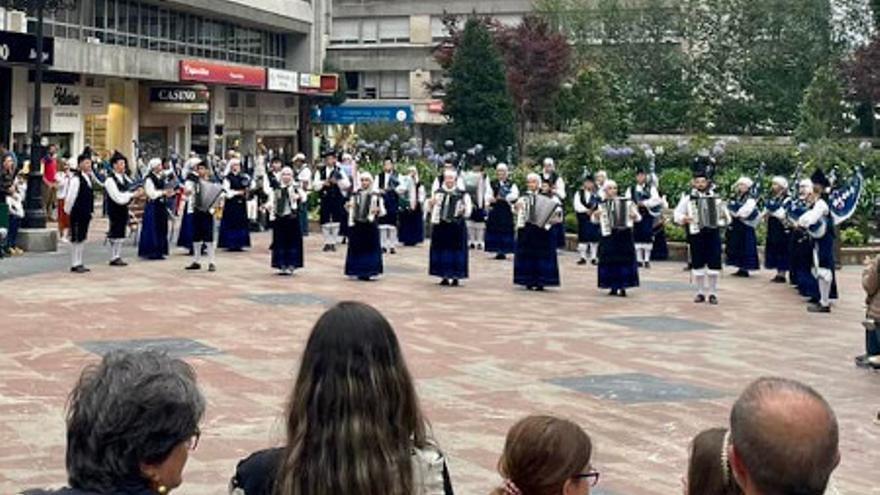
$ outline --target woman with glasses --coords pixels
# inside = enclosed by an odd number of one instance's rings
[[[67,417],[67,442],[66,465],[70,487],[56,492],[28,492],[61,495],[166,495],[182,484],[182,473],[190,452],[196,448],[200,434],[198,425],[204,413],[205,401],[197,385],[194,370],[185,362],[154,351],[132,353],[117,351],[106,355],[99,364],[86,367],[70,396]]]
[[[598,482],[600,474],[592,468],[591,461],[592,446],[590,438],[578,425],[570,421],[550,416],[527,416],[519,421],[508,432],[503,453],[499,461],[499,471],[504,480],[501,486],[493,491],[492,495],[587,495]]]
[[[287,405],[287,438],[284,446],[255,453],[240,463],[230,485],[230,492],[235,495],[336,495],[343,494],[374,495],[452,495],[452,489],[444,456],[433,441],[429,428],[420,408],[413,383],[396,336],[388,321],[373,307],[358,302],[342,302],[327,311],[314,326],[301,359],[299,372]]]

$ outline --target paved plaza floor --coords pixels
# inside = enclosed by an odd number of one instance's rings
[[[219,253],[217,273],[183,271],[188,258],[178,253],[163,262],[138,262],[123,269],[106,266],[107,249],[98,243],[89,246],[92,273],[83,276],[68,273],[66,245],[60,253],[0,260],[0,493],[8,494],[24,488],[64,484],[64,404],[81,368],[112,347],[163,346],[188,359],[195,367],[208,402],[201,443],[190,459],[179,494],[222,494],[238,459],[257,449],[277,445],[283,437],[281,414],[308,332],[320,314],[335,301],[354,299],[374,304],[390,319],[400,338],[433,431],[448,457],[457,494],[484,495],[499,481],[495,468],[506,432],[516,419],[530,413],[551,413],[576,420],[594,437],[594,464],[603,473],[598,492],[605,495],[680,494],[689,441],[702,428],[725,425],[731,404],[744,385],[763,374],[797,378],[816,387],[835,407],[841,426],[842,461],[834,480],[842,494],[878,494],[880,427],[871,422],[880,405],[880,375],[854,368],[852,357],[864,350],[863,301],[857,266],[840,273],[841,298],[831,315],[810,315],[791,288],[770,283],[766,271],[750,279],[722,278],[719,307],[693,304],[689,278],[680,263],[659,263],[642,274],[642,285],[626,299],[610,298],[596,288],[596,269],[576,265],[573,253],[560,256],[563,287],[540,294],[512,286],[512,261],[494,261],[482,252],[471,253],[471,277],[459,288],[439,287],[427,274],[428,247],[408,248],[385,258],[385,278],[368,284],[343,278],[344,251],[323,254],[316,234],[307,239],[306,267],[291,278],[278,277],[269,269],[268,234],[258,234],[249,253]]]

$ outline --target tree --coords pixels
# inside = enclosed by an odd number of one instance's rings
[[[450,121],[450,130],[459,148],[469,148],[478,143],[483,145],[487,153],[504,156],[507,147],[514,144],[514,107],[508,91],[504,68],[486,25],[471,17],[466,22],[459,45],[455,51],[448,73],[450,79],[444,99],[444,112]]]
[[[853,56],[844,66],[843,70],[851,99],[861,103],[859,113],[862,123],[862,127],[869,136],[876,136],[874,109],[876,105],[880,100],[880,37],[876,37],[870,44],[856,51]]]
[[[801,142],[811,142],[838,137],[846,131],[848,122],[847,117],[850,112],[848,106],[844,102],[844,95],[843,86],[836,68],[830,65],[819,68],[816,72],[812,82],[805,92],[799,113],[799,123],[795,133],[796,138]]]
[[[591,125],[590,132],[600,137],[603,141],[615,143],[624,141],[628,135],[629,125],[626,114],[625,104],[618,88],[614,86],[613,77],[601,68],[596,66],[581,68],[572,84],[561,91],[558,100],[557,108],[568,120],[565,125],[580,123],[587,123]]]
[[[523,149],[528,123],[543,123],[552,109],[553,103],[569,70],[570,62],[570,47],[565,37],[551,30],[549,24],[542,18],[532,15],[527,15],[518,26],[499,29],[496,33],[495,39],[505,61],[508,86],[516,108],[519,127],[518,143],[519,149]]]

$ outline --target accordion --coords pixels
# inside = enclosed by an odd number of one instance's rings
[[[720,203],[720,199],[715,196],[692,196],[690,200],[688,216],[692,219],[689,230],[691,234],[695,235],[704,229],[717,229],[724,226],[724,217],[723,219]]]
[[[599,208],[600,212],[600,223],[603,236],[609,236],[616,230],[629,229],[633,227],[633,220],[630,214],[630,210],[631,200],[624,198],[615,198],[606,200]]]
[[[442,223],[450,223],[456,221],[459,211],[459,205],[462,198],[460,193],[456,192],[452,192],[438,191],[434,197],[434,205],[432,211],[431,223],[436,225]]]
[[[375,215],[373,211],[375,197],[375,193],[361,191],[352,196],[352,206],[349,212],[349,225],[353,226],[357,223],[372,223],[375,219]]]
[[[203,180],[201,180],[196,184],[195,199],[193,205],[197,211],[208,212],[215,206],[223,194],[224,190],[221,184],[211,182]]]
[[[527,224],[531,224],[549,231],[552,226],[552,220],[559,214],[560,208],[559,203],[552,198],[541,194],[532,194],[524,199],[523,207],[520,211],[517,223],[517,228],[523,228]]]

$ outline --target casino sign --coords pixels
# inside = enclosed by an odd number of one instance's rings
[[[210,91],[204,86],[160,86],[149,88],[149,96],[150,106],[152,110],[169,113],[205,113],[209,111],[210,95]]]

